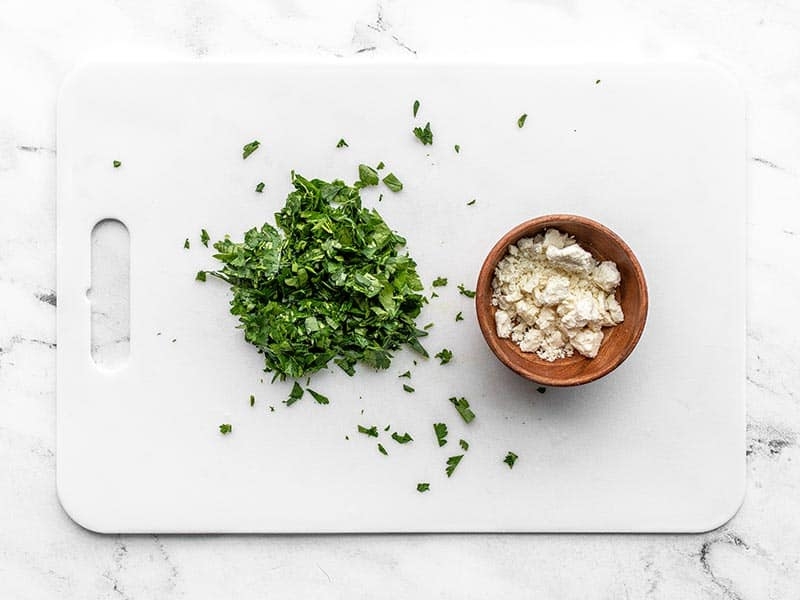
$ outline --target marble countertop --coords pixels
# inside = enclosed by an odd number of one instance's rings
[[[379,594],[395,597],[688,598],[777,599],[800,597],[800,410],[798,398],[800,340],[791,310],[800,289],[800,64],[800,9],[791,3],[770,0],[644,3],[627,0],[500,0],[496,1],[351,0],[337,3],[290,0],[227,2],[208,0],[31,2],[7,0],[0,4],[0,337],[0,577],[4,597],[16,599],[294,597],[372,598]],[[747,442],[747,497],[739,513],[721,529],[698,535],[101,536],[74,524],[59,506],[54,486],[55,286],[55,101],[61,80],[79,60],[111,56],[195,59],[309,57],[405,58],[411,61],[445,57],[513,57],[549,62],[704,59],[723,65],[739,79],[749,98]]]

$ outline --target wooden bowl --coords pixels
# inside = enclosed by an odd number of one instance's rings
[[[594,381],[615,369],[630,355],[644,330],[648,309],[647,285],[640,265],[631,249],[618,235],[599,223],[584,217],[572,215],[546,215],[522,223],[503,236],[490,251],[481,268],[478,279],[475,299],[478,322],[486,342],[500,361],[516,373],[532,381],[549,386],[574,386]],[[603,329],[604,338],[596,357],[589,359],[575,352],[573,356],[549,362],[532,353],[524,352],[511,340],[498,337],[494,318],[495,308],[491,303],[493,274],[498,263],[507,253],[508,246],[525,237],[531,237],[549,228],[554,228],[569,234],[598,261],[609,260],[617,264],[622,281],[615,294],[624,312],[624,321],[615,327]]]

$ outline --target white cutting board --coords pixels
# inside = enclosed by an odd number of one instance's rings
[[[339,64],[98,64],[81,68],[65,82],[58,108],[58,279],[57,478],[59,498],[69,515],[88,529],[106,532],[697,531],[718,527],[733,515],[742,501],[744,486],[745,282],[745,120],[743,96],[728,77],[706,66],[587,66]],[[432,353],[450,347],[456,356],[446,367],[401,351],[386,373],[360,369],[353,379],[336,370],[313,377],[313,388],[331,397],[329,407],[305,399],[287,409],[288,382],[270,385],[259,355],[244,342],[228,309],[229,292],[221,282],[196,283],[195,271],[216,265],[197,237],[202,226],[216,239],[261,224],[283,205],[292,169],[308,177],[357,179],[357,164],[381,161],[405,183],[402,194],[375,188],[364,191],[365,205],[378,207],[390,226],[405,235],[424,281],[445,275],[451,283],[427,307],[418,324],[436,322],[425,344]],[[505,231],[525,219],[552,212],[578,213],[598,220],[619,233],[638,254],[650,287],[650,311],[646,331],[632,356],[613,373],[595,384],[543,393],[499,364],[482,341],[471,301],[456,292],[459,281],[472,288],[485,253]],[[130,232],[130,356],[122,370],[101,372],[90,357],[90,230],[105,216],[124,221]],[[402,447],[380,433],[389,456],[378,454],[376,440],[356,433],[357,424],[410,432],[416,441]],[[466,395],[478,417],[466,426],[447,400]],[[460,453],[459,437],[471,445],[451,480],[444,475],[446,457]],[[423,147],[410,133],[414,124],[432,123],[435,144]],[[450,425],[450,443],[439,449],[431,425],[440,420]],[[397,375],[411,367],[415,394],[404,393]],[[243,162],[240,148],[255,138],[263,147]],[[509,449],[520,457],[512,471],[501,461]],[[233,433],[220,436],[218,424],[232,423]],[[419,119],[412,119],[411,105],[421,99]],[[415,491],[422,481],[431,482],[428,494]],[[529,115],[523,130],[516,126],[522,112]],[[259,180],[267,184],[263,195],[253,192]],[[350,148],[334,147],[343,136]]]

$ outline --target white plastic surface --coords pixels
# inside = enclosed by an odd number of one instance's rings
[[[82,68],[64,84],[58,114],[58,309],[57,450],[58,494],[65,509],[82,526],[105,532],[657,531],[700,531],[719,526],[733,515],[742,500],[744,485],[745,280],[745,126],[743,97],[727,77],[704,66],[591,66],[323,64],[172,64],[100,64]],[[357,179],[357,164],[380,162],[404,182],[403,193],[373,188],[362,194],[403,235],[425,281],[444,275],[449,281],[418,322],[435,324],[424,344],[432,353],[450,347],[456,357],[446,367],[403,350],[387,372],[373,373],[361,366],[353,379],[336,370],[314,376],[312,386],[332,399],[329,406],[317,406],[308,395],[291,408],[282,405],[291,384],[270,382],[257,352],[244,342],[228,309],[228,290],[220,281],[194,282],[196,270],[215,267],[211,254],[198,241],[202,226],[216,239],[271,220],[287,195],[291,169],[308,177]],[[499,236],[522,220],[552,212],[580,213],[610,226],[630,244],[642,264],[650,289],[650,315],[643,338],[629,359],[605,379],[578,389],[548,389],[544,395],[497,362],[481,339],[471,301],[456,292],[458,282],[473,287],[482,259]],[[122,370],[101,373],[90,355],[90,232],[101,218],[121,219],[130,231],[130,359]],[[478,417],[466,426],[446,399],[466,395]],[[470,447],[451,480],[444,473],[446,457],[460,453],[458,438],[469,440]],[[378,454],[376,440],[356,433],[356,425],[377,426],[389,456]],[[430,120],[435,144],[422,147],[410,130]],[[437,448],[431,424],[442,420],[450,426],[449,444]],[[414,442],[400,447],[382,428],[412,434]],[[411,367],[416,393],[405,393],[398,375]],[[243,162],[240,148],[255,138],[262,147]],[[501,461],[509,449],[520,456],[512,471]],[[233,433],[220,436],[218,424],[232,423]],[[420,481],[430,482],[430,493],[415,491]],[[421,100],[419,117],[412,119],[411,104]],[[529,115],[523,130],[515,122],[523,111]],[[267,184],[263,195],[253,192],[259,180]],[[350,148],[334,147],[343,136]]]

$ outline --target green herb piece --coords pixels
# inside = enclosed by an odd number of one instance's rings
[[[432,322],[427,324],[423,327],[423,330],[427,330],[431,329],[434,325],[434,323]]]
[[[389,173],[382,181],[392,192],[398,192],[403,189],[403,185],[400,181],[393,173]]]
[[[380,170],[384,169],[385,165],[383,161],[380,161],[376,167],[376,170]]]
[[[476,199],[473,199],[465,204],[468,206],[471,206],[476,204]]]
[[[420,104],[419,100],[415,100],[413,104],[413,116],[416,117],[420,106]]]
[[[599,79],[598,78],[595,82],[596,85],[600,83],[602,81]]]
[[[536,389],[538,393],[543,394],[546,392],[546,388],[544,387],[537,387]]]
[[[456,153],[460,153],[460,148],[461,148],[459,144],[455,144],[454,147],[454,149]]]
[[[433,135],[429,121],[424,128],[419,127],[415,127],[413,130],[414,135],[421,141],[423,145],[431,145],[433,141]]]
[[[256,187],[255,190],[257,193],[263,193],[264,187],[265,189],[265,185],[263,182],[259,182]]]
[[[210,239],[210,237],[208,233],[205,229],[201,229],[201,234],[200,239],[202,244],[206,247],[208,247],[208,243]]]
[[[459,321],[463,321],[464,319],[461,311],[459,311],[455,317],[455,321],[457,322]]]
[[[190,249],[190,242],[188,238],[186,238],[183,247],[185,249]]]
[[[455,406],[455,407],[458,412],[466,423],[469,423],[473,421],[475,417],[475,415],[471,409],[467,400],[463,397],[459,398],[453,397],[448,400]]]
[[[364,186],[369,186],[378,185],[380,180],[376,170],[369,166],[364,164],[359,164],[358,168],[359,172],[359,179],[360,183]]]
[[[204,271],[198,271],[194,280],[204,282],[206,281],[206,272]]]
[[[293,385],[292,389],[287,400],[283,402],[287,405],[285,406],[290,406],[300,400],[304,394],[303,388],[295,381]]]
[[[346,139],[341,138],[337,143],[336,146],[337,148],[348,147],[349,147],[348,143],[344,140]]]
[[[459,442],[460,447],[465,451],[467,451],[469,448],[469,444],[466,440],[462,439],[460,439]]]
[[[433,426],[439,447],[444,446],[447,442],[448,429],[446,424],[442,423],[435,423]]]
[[[250,401],[250,406],[253,407],[255,403],[255,396],[251,394],[249,399]]]
[[[448,478],[451,477],[456,468],[462,459],[464,455],[460,455],[452,456],[447,459],[447,466],[445,471]]]
[[[254,141],[244,145],[243,148],[242,158],[245,159],[247,158],[260,147],[260,143],[258,140],[254,140]]]
[[[453,354],[451,350],[444,348],[439,352],[434,355],[435,357],[440,359],[440,366],[448,363],[453,359]]]
[[[423,306],[422,286],[412,257],[400,252],[407,241],[390,228],[377,211],[363,208],[358,190],[340,181],[308,180],[294,173],[294,189],[275,218],[280,231],[269,224],[247,231],[242,242],[234,242],[227,237],[215,243],[215,258],[222,263],[222,269],[208,273],[229,283],[232,294],[229,311],[238,318],[245,340],[253,344],[264,355],[266,370],[281,379],[299,379],[326,367],[331,361],[352,376],[359,361],[372,368],[385,369],[390,366],[393,353],[405,344],[424,356],[428,356],[419,339],[427,333],[417,328],[415,321]]]
[[[459,283],[458,287],[459,293],[469,298],[473,298],[476,296],[476,292],[472,290],[466,289],[464,285]]]
[[[372,426],[368,428],[358,425],[357,429],[359,433],[361,433],[371,437],[378,437],[378,431],[376,426]]]
[[[405,444],[414,440],[412,437],[407,431],[402,436],[397,432],[393,432],[391,438],[400,444]]]
[[[349,439],[350,439],[348,435],[345,435],[345,440],[349,441]]]
[[[514,465],[518,457],[515,453],[509,451],[503,461],[504,463],[508,465],[510,469],[513,468]]]
[[[423,493],[429,491],[431,485],[427,482],[421,482],[419,483],[418,483],[416,488],[418,492]]]
[[[439,294],[435,291],[431,293],[431,299],[439,297]]]
[[[517,123],[519,128],[522,128],[525,124],[525,122],[527,118],[527,114],[522,114],[518,119]]]
[[[275,411],[275,407],[271,405],[269,407],[270,412],[274,412]]]
[[[444,277],[439,276],[432,282],[432,286],[435,287],[442,287],[447,285],[448,281],[448,279]]]
[[[227,423],[219,425],[219,430],[221,434],[225,435],[229,434],[232,430],[232,425]]]
[[[412,387],[406,384],[403,384],[403,390],[409,393],[411,393],[415,392],[415,389]]]
[[[329,404],[329,399],[325,396],[307,387],[307,390],[318,404],[326,405]]]
[[[398,376],[398,378],[406,378],[410,379],[411,378],[411,374],[410,370],[407,370],[407,371]]]
[[[113,163],[112,162],[114,168],[118,168],[120,167],[122,163],[118,160],[114,160]]]
[[[388,453],[384,447],[381,443],[378,443],[377,446],[379,452],[384,455],[388,455]]]

